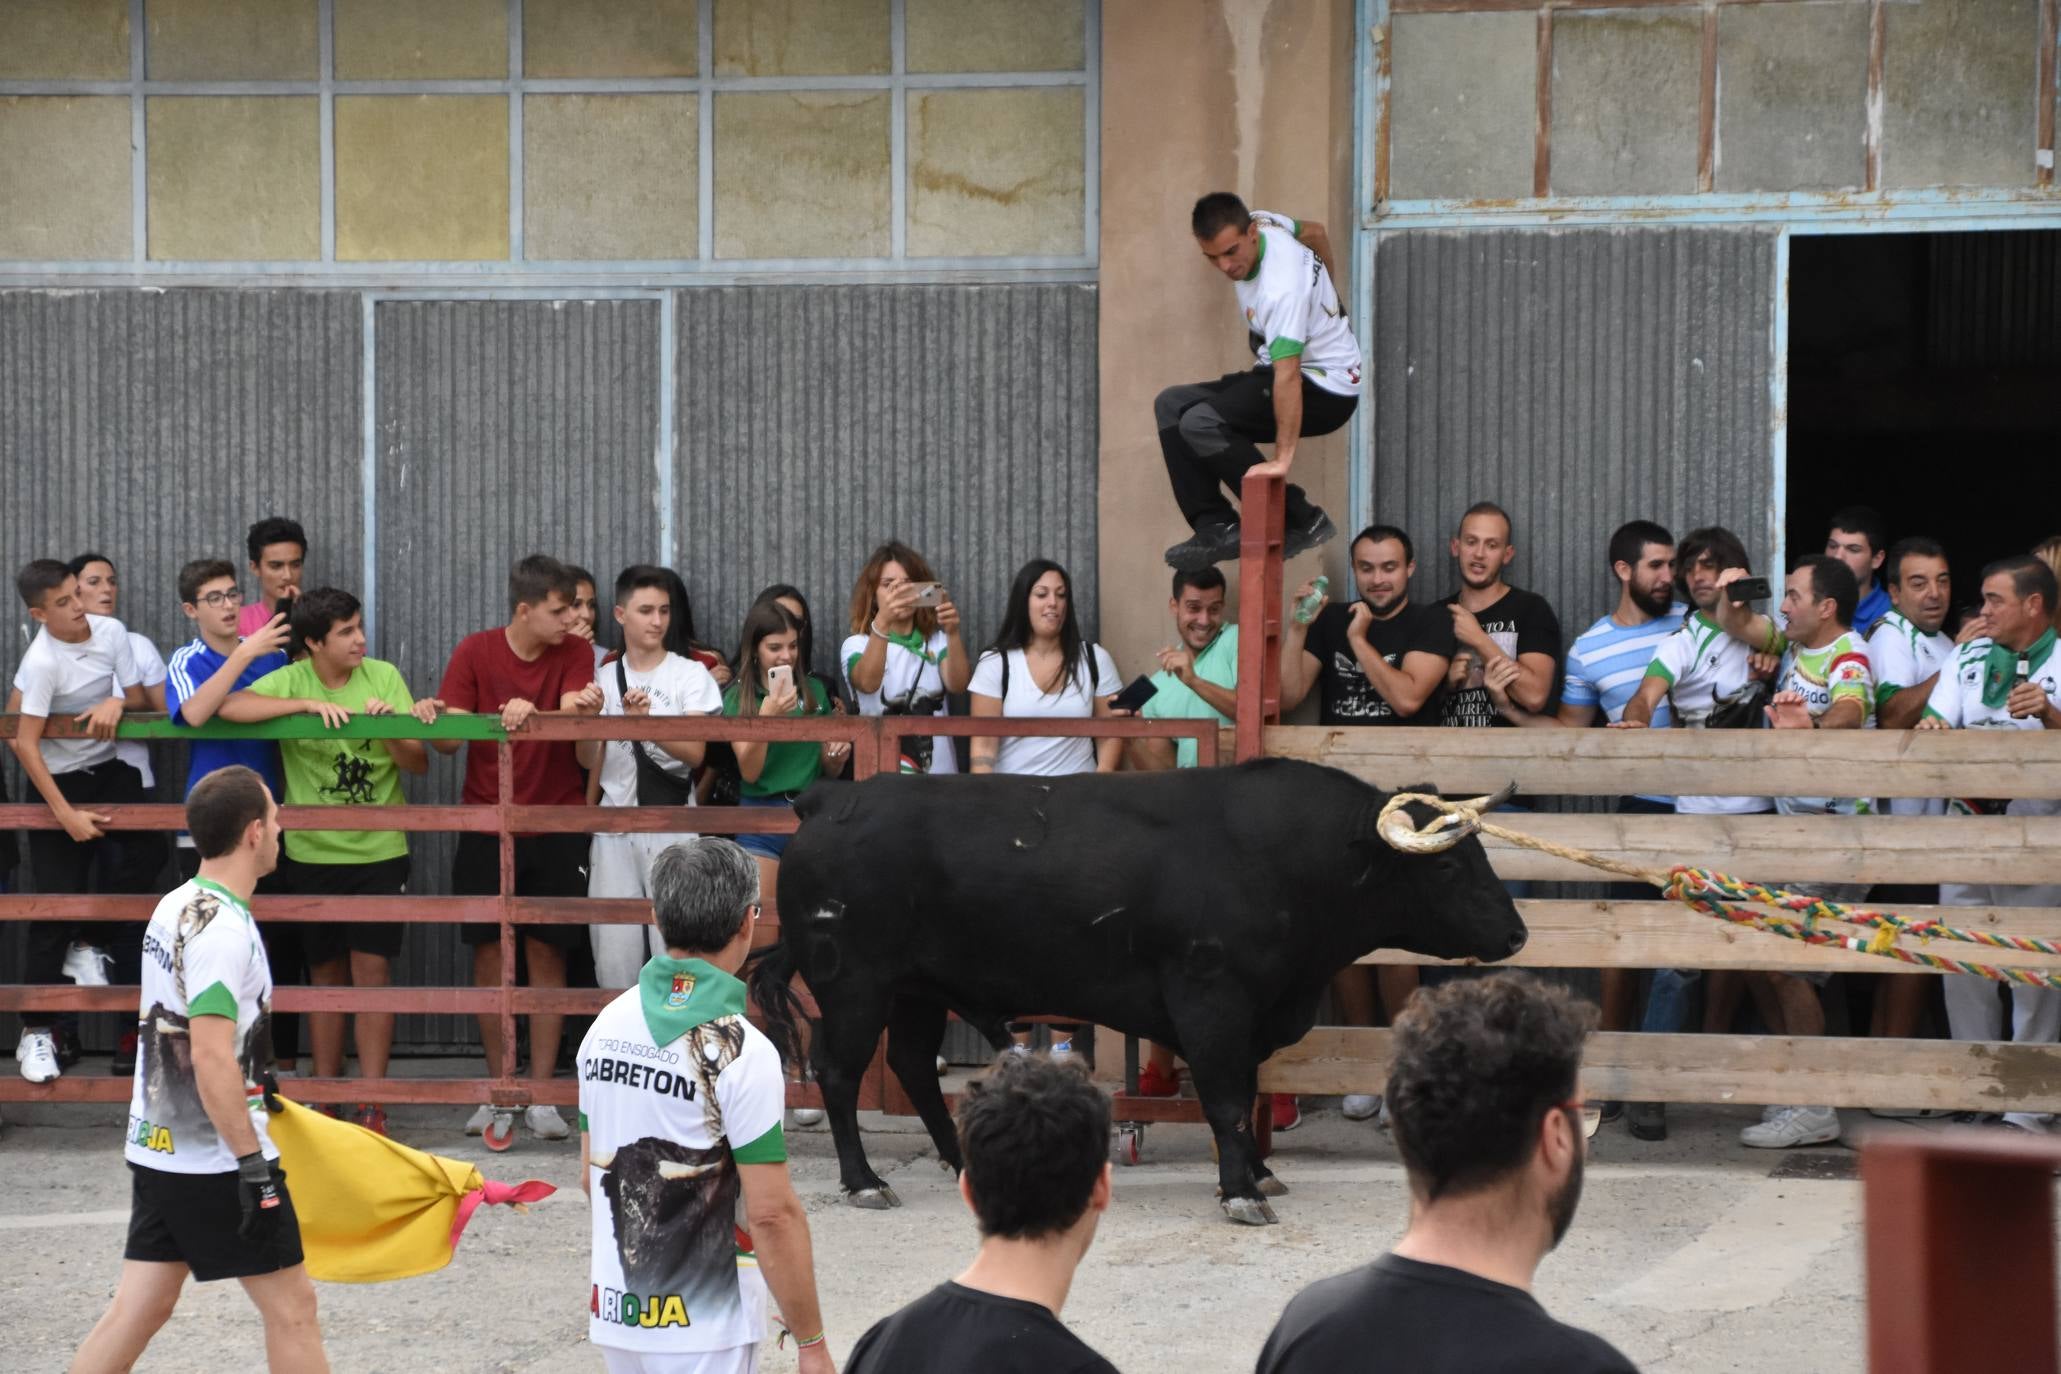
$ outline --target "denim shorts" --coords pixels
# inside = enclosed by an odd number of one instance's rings
[[[752,855],[778,861],[792,837],[792,833],[741,833],[730,837],[744,850]],[[739,803],[742,807],[773,808],[792,808],[792,800],[783,796],[741,797]]]

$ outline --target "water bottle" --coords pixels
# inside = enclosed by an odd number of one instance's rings
[[[1324,602],[1330,584],[1327,576],[1320,575],[1315,578],[1309,594],[1297,600],[1293,609],[1294,620],[1297,624],[1307,625],[1313,621]]]

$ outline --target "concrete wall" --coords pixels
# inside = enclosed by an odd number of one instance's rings
[[[1338,254],[1349,255],[1352,235],[1351,162],[1352,3],[1348,0],[1106,0],[1102,10],[1101,371],[1101,605],[1105,639],[1127,675],[1154,668],[1151,652],[1173,641],[1163,549],[1188,534],[1167,485],[1152,415],[1153,396],[1167,384],[1214,377],[1252,364],[1232,289],[1199,257],[1187,225],[1193,200],[1210,190],[1235,190],[1254,206],[1325,221]],[[1342,433],[1301,445],[1294,475],[1342,527],[1346,519],[1346,446]],[[1341,540],[1289,569],[1291,583],[1324,565],[1337,579],[1345,565]],[[1342,298],[1350,299],[1345,262],[1333,265]]]

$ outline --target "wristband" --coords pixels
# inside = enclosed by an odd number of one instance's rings
[[[820,1330],[814,1337],[806,1339],[796,1339],[796,1350],[806,1349],[823,1343],[826,1338],[826,1331]]]
[[[873,636],[892,643],[891,637],[877,629],[877,621],[871,621],[868,625],[869,633]]]

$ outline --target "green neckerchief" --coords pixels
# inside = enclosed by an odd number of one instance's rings
[[[2004,706],[2015,682],[2016,665],[2022,654],[1993,641],[1985,654],[1982,684],[1982,704],[1989,708],[1998,709]],[[2032,671],[2040,670],[2055,650],[2057,638],[2055,630],[2049,627],[2022,655]]]
[[[224,886],[210,879],[197,877],[192,880],[196,886],[213,892],[225,899],[248,920],[252,918],[247,904]]]
[[[1258,276],[1264,258],[1266,241],[1263,229],[1257,236],[1258,247],[1256,253],[1253,267],[1242,280],[1250,282]]]
[[[675,959],[661,954],[650,959],[639,974],[640,1004],[654,1044],[664,1047],[698,1026],[721,1017],[744,1013],[747,993],[741,980],[700,959]]]
[[[925,662],[934,666],[942,663],[949,653],[949,645],[935,656],[928,651],[926,637],[912,625],[911,630],[903,634],[883,634],[879,636],[891,644],[899,646],[916,655]]]

